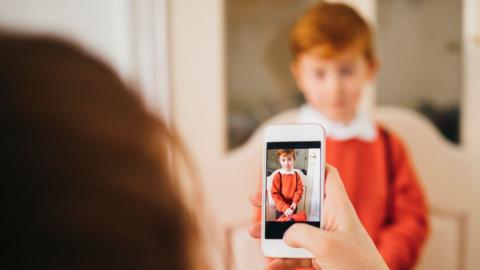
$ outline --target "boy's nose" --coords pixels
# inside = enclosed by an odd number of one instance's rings
[[[340,86],[340,79],[339,77],[335,75],[331,75],[328,81],[327,86],[329,91],[332,92],[337,92],[339,90]]]

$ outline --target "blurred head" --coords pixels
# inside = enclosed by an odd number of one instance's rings
[[[298,87],[303,93],[307,102],[316,109],[335,121],[348,122],[355,116],[357,107],[364,86],[373,80],[377,70],[377,63],[374,53],[372,32],[368,24],[354,9],[344,4],[332,3],[321,3],[309,9],[296,23],[292,29],[290,38],[292,57],[291,71]]]
[[[49,38],[0,34],[0,104],[2,184],[1,191],[2,223],[0,233],[5,252],[0,269],[33,269],[39,267],[50,269],[194,269],[196,262],[192,251],[199,239],[197,228],[190,212],[184,204],[168,157],[173,152],[175,141],[165,125],[147,111],[141,101],[122,82],[110,68],[71,44]]]
[[[282,168],[286,170],[290,170],[293,169],[293,165],[296,158],[295,151],[294,149],[281,149],[277,151],[277,154],[279,158],[279,163],[281,164]]]

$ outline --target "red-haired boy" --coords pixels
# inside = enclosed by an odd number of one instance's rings
[[[295,151],[294,149],[281,149],[277,151],[280,164],[282,168],[276,172],[273,178],[271,190],[271,194],[276,206],[276,217],[277,219],[283,215],[288,217],[296,212],[298,203],[301,200],[304,190],[301,177],[294,169],[293,165],[296,158]]]

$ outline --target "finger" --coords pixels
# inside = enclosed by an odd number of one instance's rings
[[[284,270],[300,268],[308,268],[312,267],[312,264],[311,259],[276,259],[270,263],[267,267],[266,269],[269,270]]]
[[[257,191],[249,196],[250,201],[253,206],[257,207],[261,207],[262,201],[262,195],[261,191]]]
[[[249,233],[251,237],[258,239],[261,238],[261,224],[259,221],[258,223],[252,224],[249,229]]]
[[[307,224],[294,224],[287,230],[284,236],[284,241],[288,246],[300,248],[304,248],[308,250],[314,254],[317,249],[323,240],[324,241],[327,236],[328,232],[312,226]]]
[[[333,198],[336,201],[341,201],[342,205],[347,201],[350,202],[348,195],[346,191],[340,175],[337,169],[334,167],[326,163],[325,191],[325,196]]]

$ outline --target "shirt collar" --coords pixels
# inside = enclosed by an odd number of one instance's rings
[[[347,140],[355,138],[364,141],[371,142],[375,140],[377,136],[377,131],[373,120],[364,113],[359,112],[351,122],[347,124],[345,124],[331,120],[323,114],[312,107],[312,106],[305,104],[299,109],[299,121],[302,123],[318,123],[325,127],[326,131],[327,137],[336,140]]]
[[[278,171],[280,171],[280,173],[285,175],[285,174],[289,175],[287,174],[295,174],[295,173],[294,169],[290,170],[291,171],[286,171],[286,170],[282,168]]]

